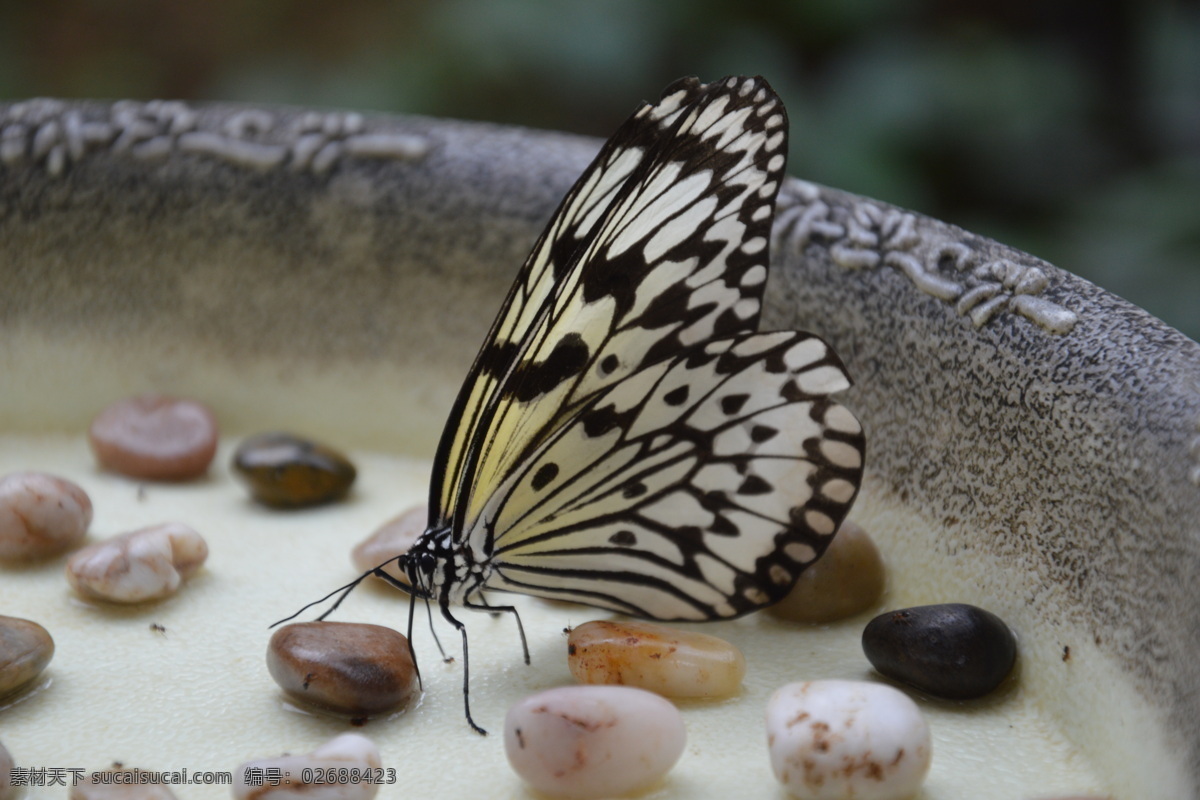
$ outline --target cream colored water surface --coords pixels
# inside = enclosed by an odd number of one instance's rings
[[[27,469],[55,472],[79,483],[94,500],[95,517],[89,542],[163,520],[185,521],[203,534],[210,546],[209,562],[177,595],[162,602],[126,607],[86,603],[73,596],[62,574],[65,558],[25,569],[0,568],[0,614],[34,619],[50,630],[58,649],[37,690],[0,702],[0,738],[21,768],[71,769],[100,770],[114,763],[160,771],[233,772],[241,761],[305,751],[344,731],[363,733],[378,744],[384,767],[396,768],[397,785],[381,787],[379,797],[522,798],[530,796],[506,763],[501,733],[505,709],[528,693],[573,682],[567,668],[564,628],[611,615],[604,611],[516,597],[529,639],[533,665],[522,664],[520,644],[512,619],[462,611],[470,633],[472,711],[491,735],[482,738],[469,730],[462,715],[462,662],[442,663],[422,616],[414,636],[425,682],[421,700],[405,712],[354,727],[348,721],[306,713],[285,701],[264,666],[269,624],[353,578],[350,548],[393,514],[426,499],[429,462],[387,454],[352,452],[360,476],[350,500],[334,506],[295,512],[272,511],[252,503],[226,467],[234,443],[225,441],[207,479],[182,486],[141,483],[97,470],[82,436],[0,436],[0,474]],[[763,718],[765,701],[773,690],[786,682],[825,678],[879,680],[862,654],[859,638],[864,623],[881,609],[827,628],[788,624],[762,614],[696,627],[735,643],[746,655],[749,669],[740,695],[721,702],[681,704],[688,735],[686,752],[662,785],[647,795],[656,798],[784,798],[768,765]],[[933,729],[933,766],[918,800],[1019,800],[1075,794],[1106,794],[1089,764],[1019,674],[1036,666],[1019,660],[1017,674],[989,700],[959,704],[917,698]],[[390,588],[370,584],[357,590],[332,619],[405,627],[407,598]],[[180,799],[230,797],[229,787],[194,784],[172,787]],[[904,572],[893,571],[887,604],[906,599]],[[67,797],[66,787],[25,788],[25,797]],[[441,625],[441,640],[456,653],[458,640],[451,628]],[[870,525],[872,508],[866,501],[855,511]]]

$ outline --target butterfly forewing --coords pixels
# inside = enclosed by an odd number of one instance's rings
[[[677,116],[679,108],[690,106],[707,88],[693,79],[683,79],[668,89],[658,105],[643,104],[604,145],[598,155],[568,193],[522,267],[462,387],[439,446],[431,489],[431,512],[441,517],[430,522],[447,524],[466,469],[469,451],[482,429],[482,420],[494,403],[498,389],[520,354],[538,315],[542,313],[561,276],[578,263],[578,250],[587,243],[602,217],[646,155]]]
[[[826,396],[850,385],[838,358],[818,338],[796,331],[718,340],[693,347],[670,361],[645,368],[593,397],[571,422],[553,434],[492,498],[484,515],[496,528],[490,586],[597,605],[632,614],[661,619],[709,619],[736,616],[780,598],[803,568],[821,554],[851,504],[861,479],[863,439],[854,416]]]
[[[647,367],[712,338],[750,331],[757,327],[768,258],[767,243],[775,196],[783,171],[787,129],[781,105],[761,80],[737,79],[704,87],[688,80],[668,89],[659,106],[642,107],[632,129],[639,140],[653,124],[644,144],[622,148],[620,132],[599,159],[600,174],[586,175],[550,226],[526,270],[555,273],[554,286],[538,290],[541,305],[535,314],[523,309],[520,319],[529,325],[522,337],[503,340],[512,357],[505,373],[490,390],[473,439],[460,456],[464,476],[455,499],[453,525],[467,536],[479,526],[483,507],[498,486],[597,393]],[[603,164],[631,165],[627,175],[614,182],[605,173]],[[514,312],[512,304],[502,314],[498,330],[503,335]],[[620,154],[637,151],[637,159]]]

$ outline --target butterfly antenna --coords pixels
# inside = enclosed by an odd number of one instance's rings
[[[374,575],[383,579],[406,592],[410,591],[406,585],[396,580],[386,573],[383,568],[394,561],[398,561],[405,556],[401,554],[365,572],[349,583],[332,591],[323,597],[307,604],[291,615],[272,623],[268,628],[273,628],[297,617],[314,606],[320,605],[336,595],[340,595],[330,608],[317,617],[317,621],[323,620],[330,614],[337,609],[353,589],[357,587],[363,580]]]

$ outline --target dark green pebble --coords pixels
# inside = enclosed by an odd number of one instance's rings
[[[932,696],[957,700],[978,698],[994,690],[1010,672],[1016,657],[1016,640],[1007,625],[995,614],[971,605],[954,603],[922,606],[890,611],[876,617],[864,628],[862,645],[867,658],[879,673],[894,680],[908,684]]]
[[[233,457],[233,468],[247,486],[256,501],[277,508],[300,508],[332,502],[345,497],[356,477],[356,468],[346,457],[334,449],[294,435],[285,433],[268,433],[249,437],[240,444]]]

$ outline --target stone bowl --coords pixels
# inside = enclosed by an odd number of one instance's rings
[[[138,521],[133,489],[92,466],[80,434],[108,401],[150,388],[202,398],[217,410],[225,432],[300,429],[354,450],[430,459],[448,408],[504,293],[550,213],[599,146],[594,139],[483,124],[298,109],[128,101],[112,103],[36,100],[0,106],[0,441],[10,454],[28,446],[32,463],[45,446],[99,492],[126,492],[129,508],[97,511],[96,529],[107,536]],[[1200,797],[1200,607],[1188,587],[1200,570],[1200,345],[1119,297],[1032,256],[934,219],[849,193],[790,178],[781,190],[764,327],[813,330],[835,345],[857,383],[843,398],[865,424],[868,473],[854,518],[878,539],[893,576],[888,603],[971,602],[1003,616],[1020,640],[1020,692],[1032,698],[1116,798]],[[196,661],[188,649],[238,632],[266,646],[266,624],[342,583],[349,564],[301,566],[291,534],[246,500],[229,504],[263,524],[263,538],[223,561],[217,548],[193,596],[213,603],[188,617],[184,594],[155,610],[82,609],[58,583],[61,566],[0,569],[0,612],[39,619],[61,640],[48,685],[0,713],[0,731],[18,764],[36,762],[42,739],[17,740],[35,716],[93,724],[100,733],[122,720],[95,718],[89,693],[62,713],[55,698],[96,673],[155,688],[141,735],[215,770],[194,737],[223,742],[248,724],[240,715],[272,691],[259,651],[239,640]],[[364,733],[402,740],[392,758],[444,776],[485,745],[465,731],[453,671],[424,701],[453,722],[430,755],[387,726]],[[263,704],[252,721],[277,733],[240,758],[263,757],[321,740],[341,728]],[[517,669],[517,648],[504,627],[505,644],[472,646],[473,690],[541,688]],[[404,623],[396,598],[367,589],[367,598]],[[207,696],[203,714],[173,701],[187,691]],[[178,622],[155,640],[144,628],[174,613]],[[683,777],[670,796],[700,796],[699,786]],[[108,757],[137,762],[130,739]],[[496,727],[504,709],[481,705],[481,715]],[[489,683],[486,648],[504,665]],[[337,531],[346,549],[366,531]],[[420,486],[389,501],[420,500]],[[387,496],[382,484],[359,495]]]

